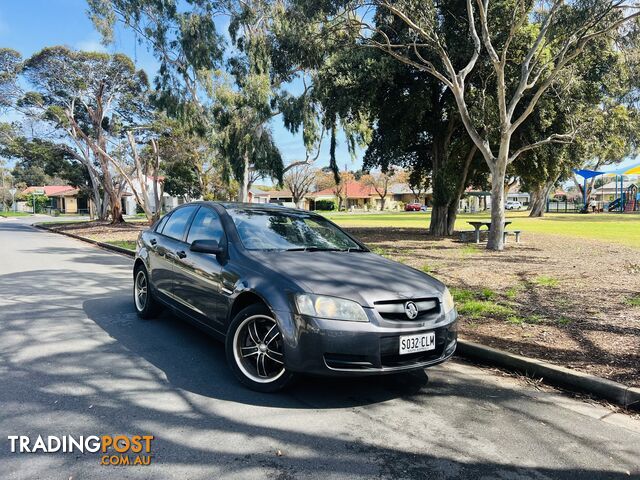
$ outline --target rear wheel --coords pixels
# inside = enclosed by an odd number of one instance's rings
[[[154,298],[150,288],[149,276],[145,266],[139,266],[134,273],[134,287],[133,289],[134,303],[138,316],[144,319],[150,319],[157,315],[160,309],[158,302]]]
[[[264,392],[273,392],[283,389],[293,380],[293,374],[286,370],[284,362],[284,344],[281,332],[270,311],[264,305],[252,305],[240,311],[232,321],[226,340],[226,356],[231,369],[239,380],[246,386],[254,390]]]

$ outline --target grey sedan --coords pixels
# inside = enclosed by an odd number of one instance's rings
[[[450,292],[441,282],[417,270],[372,253],[359,241],[322,216],[311,212],[266,204],[194,202],[176,208],[139,236],[134,267],[134,304],[140,318],[152,318],[163,306],[225,342],[229,366],[241,383],[253,389],[265,392],[277,391],[290,383],[296,374],[345,375],[377,375],[420,369],[440,363],[452,356],[457,343],[456,312]]]

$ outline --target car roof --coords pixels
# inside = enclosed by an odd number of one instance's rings
[[[266,212],[302,213],[316,215],[316,213],[311,211],[282,206],[282,205],[271,203],[259,203],[237,202],[207,201],[202,203],[214,204],[219,205],[226,210],[248,210]]]

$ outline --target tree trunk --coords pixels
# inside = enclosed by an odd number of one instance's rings
[[[239,196],[239,202],[249,202],[249,179],[250,175],[249,168],[249,160],[248,153],[245,153],[244,158],[244,168],[243,175],[240,187]]]
[[[455,224],[457,217],[458,210],[458,206],[460,195],[452,201],[448,207],[447,226],[447,235],[450,236],[454,234]]]
[[[432,209],[430,225],[429,229],[431,234],[436,237],[442,237],[448,235],[448,216],[449,210],[447,205],[434,205]]]
[[[112,219],[111,224],[125,223],[123,218],[121,201],[119,196],[115,195],[110,197],[111,209],[111,217]]]
[[[542,217],[545,211],[548,198],[551,190],[555,184],[558,178],[553,178],[555,179],[548,180],[545,184],[541,185],[534,189],[532,193],[531,210],[529,216],[532,217]]]
[[[386,199],[385,197],[381,197],[381,211],[384,211],[385,207]]]
[[[507,163],[508,141],[501,144],[501,150],[498,157],[491,166],[491,181],[492,185],[491,192],[491,226],[488,239],[487,249],[501,251],[504,249],[504,231],[505,209],[505,179]]]
[[[531,191],[531,207],[529,217],[542,217],[543,215],[546,203],[546,198],[544,195],[544,187],[541,185],[539,185]]]

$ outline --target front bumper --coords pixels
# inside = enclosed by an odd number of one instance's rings
[[[285,365],[289,371],[330,376],[369,375],[387,374],[424,368],[444,362],[454,354],[457,343],[456,310],[427,322],[397,322],[385,321],[373,315],[370,322],[354,322],[331,320],[303,316],[289,312],[275,312],[279,319],[285,342]],[[399,355],[399,336],[435,331],[436,348],[430,351]],[[285,324],[292,328],[282,328]]]

